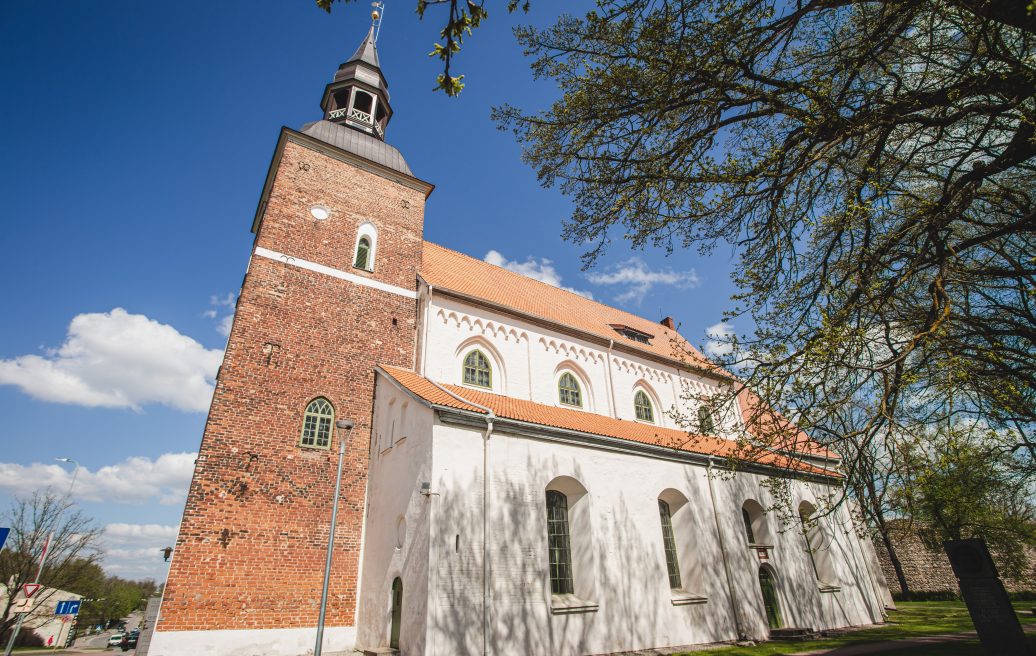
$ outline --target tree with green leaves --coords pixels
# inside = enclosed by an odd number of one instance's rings
[[[1024,577],[1025,547],[1036,545],[1036,510],[1031,503],[1036,487],[1017,457],[1002,447],[1004,440],[989,429],[976,425],[962,425],[913,436],[901,457],[903,475],[898,486],[892,493],[905,516],[911,518],[922,537],[930,544],[941,546],[944,541],[977,538],[985,540],[1004,572],[1015,577]]]
[[[19,616],[11,612],[15,597],[24,584],[35,582],[41,556],[45,547],[48,553],[38,581],[45,587],[39,594],[38,602],[45,601],[54,590],[76,591],[90,583],[92,577],[99,568],[96,564],[100,558],[98,544],[101,532],[92,520],[70,504],[67,496],[58,495],[48,490],[35,492],[30,496],[16,498],[2,519],[11,530],[6,545],[0,552],[0,586],[5,587],[5,599],[0,609],[0,635],[5,642]]]
[[[423,20],[429,7],[441,6],[445,9],[447,17],[440,31],[441,42],[434,43],[430,55],[443,61],[443,72],[437,76],[435,90],[440,90],[450,96],[458,96],[464,87],[463,75],[451,75],[452,60],[460,51],[466,36],[471,36],[473,32],[489,14],[485,6],[485,0],[417,0],[416,11],[419,18]],[[525,12],[529,10],[530,0],[506,0],[500,4],[506,7],[507,13],[512,13],[520,9]],[[336,0],[317,0],[317,6],[330,13]],[[350,2],[354,0],[337,0],[341,2]]]
[[[949,415],[989,424],[1033,474],[1036,461],[1036,221],[1036,20],[1023,4],[957,0],[815,0],[806,2],[605,0],[583,18],[565,16],[549,29],[520,28],[517,32],[538,76],[554,80],[562,94],[547,110],[531,112],[505,105],[494,112],[501,127],[513,130],[543,185],[557,185],[576,205],[563,234],[588,248],[584,262],[589,266],[619,238],[633,247],[697,248],[706,253],[723,243],[737,255],[735,307],[724,318],[755,331],[740,335],[724,364],[739,375],[730,399],[745,385],[759,395],[758,413],[781,407],[810,435],[827,435],[828,444],[864,448],[903,424],[944,422]],[[743,436],[744,454],[787,447],[796,432],[780,422],[762,422]],[[837,413],[850,401],[869,409],[867,421],[839,437]]]

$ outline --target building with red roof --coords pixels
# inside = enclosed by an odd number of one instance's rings
[[[205,430],[149,654],[313,654],[322,601],[327,601],[321,648],[330,652],[429,654],[594,654],[764,638],[784,630],[818,631],[883,622],[884,583],[868,541],[861,541],[844,505],[821,512],[840,488],[839,459],[775,413],[687,342],[669,318],[654,322],[423,240],[424,208],[433,187],[412,173],[401,152],[384,141],[393,110],[372,31],[351,58],[341,65],[322,96],[323,119],[280,134],[252,227],[255,240]],[[789,428],[787,445],[739,458],[739,435],[776,424]],[[766,482],[772,477],[786,481],[793,521],[782,520]],[[336,489],[341,488],[330,561],[326,560]],[[331,564],[327,596],[322,594],[326,561]]]

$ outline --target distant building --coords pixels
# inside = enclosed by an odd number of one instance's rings
[[[325,650],[396,649],[405,654],[583,654],[765,637],[778,626],[826,629],[882,622],[880,570],[841,509],[806,532],[783,529],[764,509],[773,501],[761,482],[766,475],[792,475],[796,508],[808,514],[838,481],[836,457],[804,439],[795,472],[780,469],[780,453],[730,477],[709,477],[710,468],[721,470],[744,408],[687,408],[705,435],[693,440],[668,414],[687,389],[711,395],[732,382],[677,334],[671,319],[657,323],[510,272],[423,240],[424,208],[433,185],[414,176],[400,152],[383,140],[393,112],[371,32],[322,94],[323,119],[280,134],[252,227],[255,240],[204,434],[150,651],[151,656],[310,653],[314,642],[339,443],[335,420],[352,418],[331,585]],[[493,226],[493,208],[486,206],[486,228]]]
[[[42,587],[32,597],[32,610],[26,615],[19,635],[24,635],[30,631],[35,633],[45,646],[64,646],[74,626],[76,615],[55,615],[57,604],[62,601],[73,601],[82,599],[81,595],[54,588]],[[0,607],[7,608],[12,591],[4,584],[0,584]],[[20,591],[14,590],[15,601],[20,595]]]

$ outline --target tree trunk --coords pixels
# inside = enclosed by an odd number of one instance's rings
[[[893,543],[890,537],[887,526],[882,517],[879,523],[879,532],[893,567],[903,596],[903,600],[909,600],[911,595],[908,583],[900,561]]]
[[[911,591],[896,550],[891,538],[874,486],[873,481],[867,481],[868,496],[871,502],[871,510],[874,520],[895,572],[901,591],[904,600],[910,600]]]

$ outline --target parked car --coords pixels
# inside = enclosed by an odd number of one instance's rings
[[[116,633],[109,637],[108,643],[107,643],[109,647],[115,647],[120,646],[124,635],[123,633]]]
[[[123,636],[120,645],[121,650],[125,652],[136,647],[138,642],[138,635],[135,633],[131,633]]]

